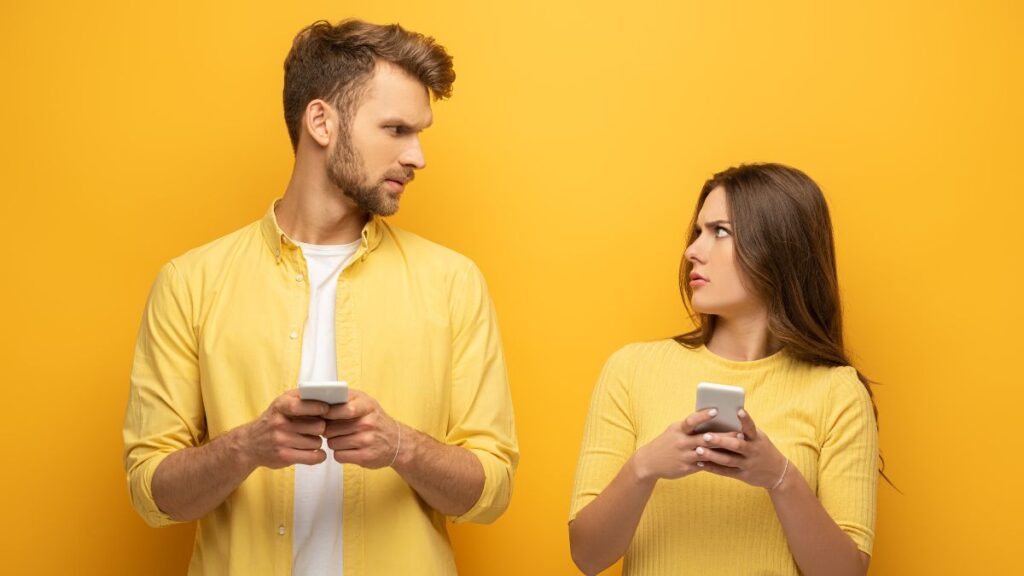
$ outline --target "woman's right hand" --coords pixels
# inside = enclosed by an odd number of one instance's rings
[[[702,470],[703,462],[698,462],[697,447],[708,445],[701,435],[694,433],[694,429],[700,424],[714,418],[717,414],[717,409],[712,408],[692,413],[683,421],[673,423],[660,435],[637,450],[631,459],[631,464],[637,477],[644,482],[654,482],[659,479],[678,479]]]

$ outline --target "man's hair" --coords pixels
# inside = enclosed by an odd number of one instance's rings
[[[346,124],[355,110],[378,62],[389,62],[418,80],[429,89],[435,99],[450,97],[455,76],[451,56],[433,38],[405,30],[399,24],[379,25],[349,18],[334,25],[321,19],[298,32],[284,64],[285,72],[283,98],[285,118],[293,148],[297,150],[303,114],[308,103],[316,99],[328,101],[338,109],[342,121]]]

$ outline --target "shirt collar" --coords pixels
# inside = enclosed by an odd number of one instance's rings
[[[275,206],[280,199],[275,199],[262,220],[260,226],[264,240],[274,256],[279,261],[286,250],[298,249],[298,245],[281,230],[276,219]],[[362,240],[357,253],[362,252],[364,256],[375,249],[380,243],[383,233],[384,223],[380,216],[373,214],[361,231]]]

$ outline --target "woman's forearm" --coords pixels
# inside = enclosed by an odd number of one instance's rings
[[[626,462],[613,480],[595,499],[579,512],[569,527],[572,558],[579,569],[587,575],[596,574],[612,565],[624,555],[633,537],[645,507],[657,482],[657,478],[638,467],[635,455]]]
[[[851,538],[838,527],[821,504],[798,469],[790,464],[788,472],[782,483],[770,493],[773,504],[786,536],[789,548],[802,574],[806,576],[827,575],[850,575],[863,576],[867,571],[869,556],[859,551]]]

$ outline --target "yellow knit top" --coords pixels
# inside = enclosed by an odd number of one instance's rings
[[[745,407],[755,423],[803,475],[833,520],[851,537],[859,549],[870,555],[873,544],[877,478],[878,438],[870,398],[852,367],[818,367],[797,360],[783,352],[752,362],[730,361],[704,348],[688,349],[672,340],[628,345],[610,356],[594,390],[584,434],[570,512],[570,521],[610,483],[637,448],[647,443],[695,410],[696,385],[703,381],[744,387]],[[624,576],[697,574],[794,575],[799,573],[766,489],[707,472],[699,472],[680,479],[658,481],[624,558]]]

